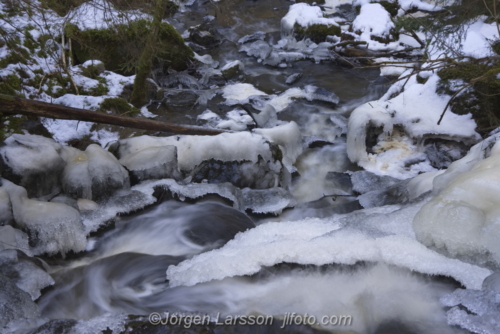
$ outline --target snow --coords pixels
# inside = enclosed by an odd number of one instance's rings
[[[389,37],[391,35],[391,31],[395,26],[389,14],[384,8],[384,7],[377,3],[368,3],[361,6],[360,13],[353,22],[353,28],[354,32],[361,31],[360,40],[367,42],[368,48],[374,50],[382,50],[396,47],[399,43],[395,42],[389,43],[388,45],[372,40],[371,36],[375,36],[385,38]]]
[[[290,6],[289,10],[285,17],[282,18],[281,23],[281,29],[284,33],[289,35],[293,30],[295,24],[305,27],[316,24],[327,25],[338,25],[334,19],[327,18],[323,17],[323,14],[320,7],[316,6],[312,6],[306,3],[298,3]]]
[[[420,172],[434,171],[432,167],[425,161],[425,157],[418,147],[414,144],[414,140],[429,136],[437,136],[443,138],[472,143],[480,139],[479,134],[475,132],[476,124],[470,115],[457,115],[449,111],[444,116],[440,126],[437,122],[450,97],[438,95],[436,89],[439,78],[437,73],[429,77],[425,84],[419,84],[414,76],[410,77],[403,92],[391,99],[382,99],[364,104],[355,109],[349,118],[347,140],[347,152],[350,159],[367,170],[384,175],[389,175],[400,178],[415,176]],[[366,137],[366,130],[368,126],[383,127],[382,139],[379,136],[379,144],[375,153],[367,153],[365,141]],[[407,168],[405,161],[423,159],[422,164]],[[403,127],[404,133],[394,132],[397,125]],[[390,96],[391,90],[384,96]],[[397,88],[393,86],[393,90],[397,92]]]
[[[227,101],[225,102],[229,105],[240,104],[248,103],[248,99],[253,96],[266,95],[267,94],[257,89],[252,85],[247,83],[236,83],[238,84],[226,85],[222,90],[223,96]]]

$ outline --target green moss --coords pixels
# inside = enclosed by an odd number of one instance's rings
[[[107,98],[101,103],[100,108],[101,111],[110,111],[113,113],[123,115],[132,116],[136,116],[140,111],[139,109],[132,106],[123,99],[121,98]]]
[[[70,10],[79,6],[87,0],[42,0],[41,3],[44,8],[49,8],[53,10],[61,16],[65,16]]]
[[[19,92],[21,88],[21,81],[19,77],[15,75],[12,74],[5,77],[1,78],[0,79],[0,94],[11,95],[15,96],[19,95]]]
[[[147,38],[151,30],[151,23],[145,20],[140,20],[129,23],[129,25],[117,25],[112,28],[99,30],[93,29],[81,31],[74,25],[68,24],[65,31],[67,36],[74,40],[73,49],[76,63],[82,63],[91,59],[99,59],[105,64],[107,69],[126,75],[134,74],[136,69],[138,60],[146,44]],[[163,61],[176,70],[182,70],[186,69],[192,60],[194,55],[191,49],[185,45],[184,41],[178,32],[168,23],[162,23],[159,32],[159,38],[155,52],[155,62]]]
[[[418,76],[417,74],[416,79],[419,84],[425,84],[427,82],[428,78],[424,78],[419,75]]]
[[[310,38],[313,42],[317,43],[324,42],[329,35],[340,36],[341,34],[341,27],[334,25],[314,24],[307,27],[302,27],[296,23],[294,26],[294,31],[299,39],[306,38]]]
[[[494,52],[498,55],[500,55],[500,40],[496,40],[492,42],[491,47]]]
[[[104,84],[100,82],[96,87],[92,87],[92,88],[88,90],[87,95],[95,96],[99,96],[106,95],[109,91],[108,87]]]
[[[4,116],[1,112],[0,114],[0,141],[3,141],[11,135],[15,133],[22,134],[21,127],[20,127],[22,123],[25,119],[25,117],[21,116],[22,117],[12,115]]]
[[[395,17],[397,15],[399,8],[399,6],[397,2],[391,2],[383,0],[383,1],[378,2],[391,16],[391,17]],[[376,3],[377,2],[372,2],[372,3]]]

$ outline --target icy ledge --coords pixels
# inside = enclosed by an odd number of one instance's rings
[[[407,268],[413,271],[433,275],[443,275],[453,277],[469,288],[479,288],[484,280],[491,272],[487,269],[465,263],[455,259],[450,259],[431,250],[416,241],[411,228],[412,218],[420,208],[422,203],[394,211],[398,207],[387,207],[362,211],[329,219],[312,218],[294,222],[268,223],[238,235],[222,248],[198,255],[175,266],[170,266],[167,271],[167,278],[170,282],[170,286],[191,286],[199,283],[236,276],[249,275],[256,273],[264,267],[286,262],[291,263],[321,265],[336,263],[350,265],[360,261],[380,262]]]

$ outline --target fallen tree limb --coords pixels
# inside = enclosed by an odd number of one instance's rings
[[[137,129],[167,132],[175,134],[200,135],[217,135],[228,131],[223,130],[209,129],[201,127],[188,125],[180,125],[140,118],[134,118],[75,108],[33,100],[26,99],[0,94],[0,112],[4,114],[19,114],[58,119],[75,120],[120,126]]]

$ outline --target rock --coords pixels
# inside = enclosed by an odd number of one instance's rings
[[[441,139],[427,139],[424,143],[425,148],[425,152],[431,164],[431,166],[437,169],[444,169],[448,167],[452,162],[462,158],[467,154],[469,147],[461,142]]]
[[[302,78],[303,74],[301,73],[296,73],[287,77],[285,81],[286,84],[291,85],[295,83]]]
[[[228,63],[223,67],[221,69],[222,74],[225,79],[229,79],[236,76],[241,75],[244,68],[244,64],[241,61],[237,60]]]
[[[257,32],[249,35],[247,35],[243,37],[238,40],[238,44],[243,44],[256,41],[259,40],[264,40],[267,33],[260,31]]]
[[[189,38],[195,43],[208,48],[212,48],[218,45],[222,42],[222,37],[214,26],[212,22],[207,20],[200,25],[189,29],[190,33]]]
[[[2,287],[0,290],[0,328],[2,328],[10,322],[10,321],[23,318],[36,318],[40,316],[40,313],[38,307],[31,299],[30,295],[16,286],[9,278],[0,273],[0,286]]]
[[[331,189],[326,195],[331,195],[335,194],[340,195],[345,195],[352,194],[353,190],[353,185],[351,181],[351,176],[345,173],[337,172],[328,172],[325,178],[325,189]]]
[[[6,190],[2,187],[0,187],[0,226],[7,225],[11,225],[13,222],[13,218],[12,209],[9,196]]]
[[[366,171],[359,171],[351,173],[351,179],[353,186],[353,190],[358,193],[362,194],[366,193],[370,191],[377,191],[399,183],[401,180],[388,176],[382,176]]]

